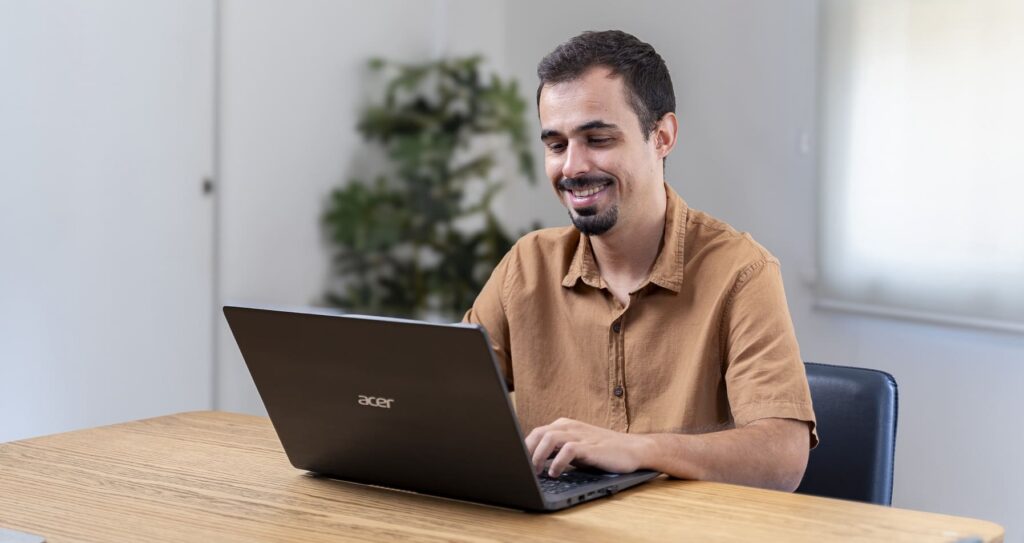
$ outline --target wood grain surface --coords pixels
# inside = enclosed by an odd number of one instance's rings
[[[527,513],[308,476],[290,465],[267,418],[216,412],[192,412],[8,443],[0,445],[0,527],[41,534],[50,542],[77,541],[113,542],[130,541],[279,541],[621,541],[954,541],[965,538],[1002,542],[1003,528],[985,521],[713,483],[661,479],[554,514]]]

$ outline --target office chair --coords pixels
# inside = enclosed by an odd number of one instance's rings
[[[810,454],[807,469],[797,492],[814,495],[866,502],[882,505],[891,505],[898,406],[897,384],[890,374],[876,370],[811,363],[806,363],[805,367],[817,421],[817,427],[821,442]]]

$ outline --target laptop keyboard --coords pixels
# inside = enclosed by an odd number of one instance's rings
[[[563,473],[559,478],[551,478],[546,470],[538,477],[540,485],[543,492],[551,494],[560,493],[573,490],[583,485],[603,480],[601,476],[579,471],[571,471]]]

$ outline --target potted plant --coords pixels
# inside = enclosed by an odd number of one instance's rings
[[[362,113],[357,128],[367,142],[381,146],[388,160],[373,180],[355,179],[332,191],[323,220],[332,249],[334,280],[325,297],[328,303],[348,311],[425,318],[456,318],[469,308],[493,268],[514,243],[492,210],[492,202],[504,182],[493,177],[497,152],[484,143],[500,141],[513,154],[520,173],[533,184],[533,161],[526,136],[525,105],[515,82],[493,75],[485,79],[480,72],[480,56],[407,64],[371,60],[372,71],[388,78],[382,103],[372,105]]]

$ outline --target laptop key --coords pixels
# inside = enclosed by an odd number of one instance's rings
[[[602,477],[592,474],[575,471],[563,473],[559,478],[552,478],[546,473],[542,473],[539,477],[540,486],[545,493],[558,493],[570,491],[582,485],[594,482],[600,481]]]

